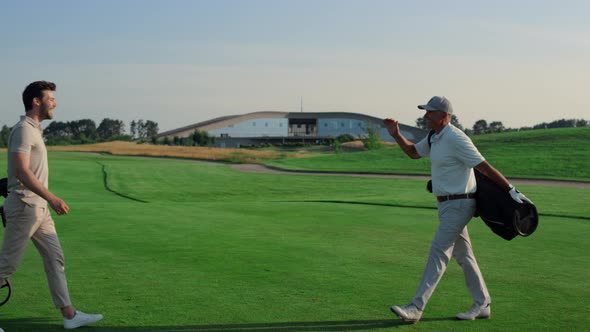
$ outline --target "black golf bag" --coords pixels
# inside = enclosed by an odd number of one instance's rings
[[[4,284],[0,287],[0,293],[4,293],[5,292],[1,290],[5,288],[6,288],[6,295],[3,300],[2,298],[0,301],[0,306],[1,306],[7,303],[11,296],[12,292],[12,287],[8,279],[6,279]],[[0,180],[0,196],[7,197],[8,193],[7,188],[7,178],[3,178],[1,179]],[[3,227],[6,227],[6,223],[3,206],[0,206],[0,213],[2,221]]]
[[[3,178],[1,179],[0,180],[0,196],[7,197],[8,193],[7,186],[7,178]],[[3,206],[0,206],[0,213],[3,227],[6,227],[6,220],[5,218]]]
[[[501,188],[485,176],[474,169],[477,182],[477,195],[476,200],[477,204],[476,215],[480,217],[493,232],[506,240],[511,240],[518,235],[526,237],[532,234],[536,229],[538,225],[538,214],[535,205],[526,201],[521,204],[513,200],[509,193]]]

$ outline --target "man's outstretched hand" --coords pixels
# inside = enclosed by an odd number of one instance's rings
[[[397,135],[399,132],[399,125],[398,121],[390,118],[386,118],[383,122],[388,131],[391,136]]]

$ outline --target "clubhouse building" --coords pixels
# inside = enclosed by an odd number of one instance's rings
[[[383,119],[358,113],[338,112],[273,112],[268,111],[248,113],[241,115],[225,116],[183,127],[159,133],[158,140],[167,138],[171,141],[175,137],[182,138],[191,136],[197,130],[207,132],[209,136],[216,138],[214,146],[231,148],[256,145],[267,143],[274,144],[280,144],[300,142],[312,144],[318,144],[332,141],[340,135],[347,134],[359,139],[365,138],[368,134],[367,129],[372,128],[376,130],[384,141],[394,142],[382,123]],[[427,135],[427,130],[400,124],[400,130],[407,139],[413,142],[417,142]]]

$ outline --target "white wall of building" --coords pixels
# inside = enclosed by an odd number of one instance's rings
[[[215,137],[221,137],[222,135],[226,135],[230,137],[262,137],[267,136],[271,137],[288,136],[288,118],[256,118],[240,122],[224,127],[215,129],[208,131],[208,135]]]

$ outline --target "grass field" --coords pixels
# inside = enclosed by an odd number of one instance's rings
[[[136,158],[59,152],[50,152],[50,188],[70,204],[71,214],[55,218],[66,257],[66,267],[72,299],[80,309],[105,314],[103,322],[84,331],[335,331],[361,330],[374,331],[475,331],[583,331],[590,326],[587,302],[588,296],[590,211],[588,189],[533,186],[520,187],[537,205],[541,214],[539,230],[531,236],[507,242],[492,234],[478,218],[469,225],[475,251],[493,299],[492,320],[469,322],[454,321],[454,315],[472,304],[459,267],[452,262],[418,325],[404,326],[388,311],[392,304],[406,304],[414,293],[425,263],[430,240],[437,225],[435,205],[431,196],[424,191],[424,181],[346,177],[238,173],[225,164],[202,163],[186,160]],[[7,331],[62,331],[61,320],[50,299],[40,259],[31,245],[18,272],[12,278],[16,290],[13,299],[0,310],[0,326]],[[6,169],[5,154],[0,155],[0,169]],[[107,176],[109,192],[103,183],[103,169]]]
[[[488,161],[508,177],[546,179],[577,180],[590,181],[590,126],[581,128],[573,128],[538,130],[481,135],[472,137],[474,143]],[[398,147],[355,153],[326,154],[316,156],[312,158],[300,158],[272,159],[264,162],[268,165],[290,170],[310,170],[348,172],[430,174],[430,164],[428,160],[410,160]]]

